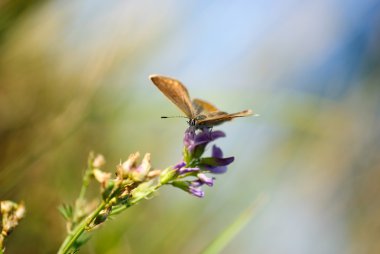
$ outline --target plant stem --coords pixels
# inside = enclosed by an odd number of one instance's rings
[[[80,193],[78,199],[79,200],[83,200],[87,189],[89,185],[90,181],[90,179],[92,172],[93,168],[92,167],[93,157],[95,156],[91,155],[90,156],[88,160],[88,164],[87,169],[86,169],[84,174],[81,188]]]
[[[83,233],[86,229],[93,221],[106,206],[110,204],[111,201],[103,201],[96,209],[95,211],[81,221],[66,238],[59,249],[57,253],[59,254],[63,254],[68,253],[68,252],[72,247],[77,240]],[[146,198],[153,193],[159,188],[163,185],[159,182],[157,185],[152,188],[143,195],[133,199],[130,202],[127,206],[118,207],[112,210],[111,214],[113,215],[121,212],[145,198]]]
[[[5,246],[4,240],[5,242],[5,237],[0,231],[0,254],[3,254],[5,249],[4,245]],[[1,220],[1,216],[0,214],[0,218]]]
[[[119,206],[115,208],[112,209],[111,214],[111,215],[115,215],[120,213],[137,203],[141,200],[148,197],[150,195],[159,189],[162,185],[163,184],[159,183],[157,185],[152,188],[151,189],[150,191],[145,193],[145,195],[141,196],[137,197],[139,198],[134,198],[129,201],[128,205]]]
[[[82,234],[85,230],[99,214],[100,212],[101,211],[105,208],[106,204],[105,202],[102,202],[96,209],[94,212],[82,220],[82,222],[76,226],[72,232],[68,235],[60,247],[57,253],[59,254],[63,254],[68,252],[76,241]]]

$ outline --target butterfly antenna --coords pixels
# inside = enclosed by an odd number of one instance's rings
[[[182,116],[161,116],[161,118],[186,118],[188,117]]]

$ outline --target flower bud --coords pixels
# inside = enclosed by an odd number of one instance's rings
[[[189,186],[188,191],[191,194],[195,196],[200,198],[204,197],[204,191],[199,187]]]
[[[200,182],[202,182],[202,183],[207,185],[211,187],[212,185],[213,187],[214,179],[216,178],[212,177],[212,178],[205,175],[206,174],[201,173],[200,172],[197,176]]]
[[[137,152],[130,155],[127,161],[123,162],[122,164],[117,167],[117,172],[119,177],[123,179],[127,178],[132,170],[136,167],[136,162],[140,155],[139,152]]]
[[[11,201],[7,200],[3,201],[1,201],[0,204],[0,208],[1,214],[6,214],[10,212],[17,204]]]
[[[25,207],[23,203],[18,204],[12,201],[7,200],[5,201],[1,201],[0,204],[0,217],[2,217],[0,228],[1,228],[1,235],[5,236],[9,235],[12,231],[18,224],[21,219],[25,216]]]
[[[103,210],[98,214],[93,223],[94,225],[98,225],[104,222],[108,217],[112,209],[110,208],[112,207],[110,207]]]
[[[105,185],[111,177],[111,173],[107,172],[104,172],[99,169],[95,169],[93,170],[93,174],[95,178],[95,179],[103,185]]]
[[[104,156],[100,154],[98,154],[95,158],[92,163],[92,167],[95,168],[100,168],[105,165],[106,162]]]
[[[143,181],[146,177],[151,168],[150,159],[150,155],[148,152],[144,157],[142,162],[141,165],[134,169],[131,173],[132,179],[136,181]]]
[[[202,198],[203,196],[204,198],[204,193],[201,187],[202,184],[197,181],[190,182],[188,181],[176,181],[172,182],[172,184],[173,186],[181,189],[189,193],[194,196]]]
[[[149,171],[148,175],[146,176],[151,179],[152,178],[154,178],[160,175],[161,174],[161,170],[157,169],[155,170],[153,170]]]
[[[20,203],[16,209],[15,214],[15,218],[18,220],[22,220],[20,219],[24,218],[26,211],[26,210],[25,206],[23,202],[20,202]]]

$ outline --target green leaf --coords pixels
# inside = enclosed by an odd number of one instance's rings
[[[57,208],[60,213],[64,218],[67,221],[71,221],[73,217],[73,210],[72,206],[71,206],[67,204],[63,204],[61,205]]]
[[[202,145],[198,145],[195,149],[193,153],[193,157],[196,158],[200,158],[204,152],[205,150],[206,145],[204,144]]]
[[[181,189],[185,191],[187,191],[189,187],[189,182],[187,181],[175,181],[171,183],[172,185],[173,186],[177,188]]]
[[[170,167],[162,171],[162,173],[160,175],[160,183],[162,184],[166,184],[174,179],[177,173],[177,171]]]
[[[205,157],[207,158],[202,158],[200,161],[201,164],[213,166],[219,166],[218,162],[215,158],[211,157]]]
[[[192,159],[191,157],[191,153],[189,153],[189,151],[185,148],[187,147],[184,147],[183,152],[183,158],[184,162],[188,165]]]
[[[141,199],[146,198],[154,192],[155,188],[155,187],[153,184],[153,180],[150,181],[142,183],[137,187],[131,191],[131,203],[135,203]]]
[[[113,189],[115,185],[115,182],[113,180],[109,180],[107,183],[107,186],[105,188],[102,192],[102,198],[103,200],[107,200],[112,192],[113,192]]]

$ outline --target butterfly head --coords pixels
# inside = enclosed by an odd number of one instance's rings
[[[193,119],[190,119],[186,122],[190,125],[188,126],[196,126],[196,120],[194,117]]]

